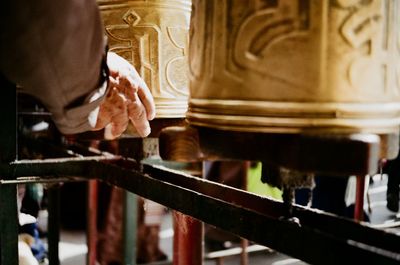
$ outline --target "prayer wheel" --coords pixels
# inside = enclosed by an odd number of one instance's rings
[[[187,104],[189,91],[188,86],[188,66],[187,61],[188,39],[191,5],[191,0],[97,0],[105,27],[105,32],[108,38],[109,49],[128,60],[137,70],[149,87],[155,100],[156,108],[156,118],[171,118],[184,117],[187,110]]]
[[[189,109],[187,117],[190,124],[234,131],[285,133],[366,133],[389,134],[398,132],[400,121],[400,1],[395,0],[234,0],[193,0],[193,10],[191,20],[189,57],[190,91]]]

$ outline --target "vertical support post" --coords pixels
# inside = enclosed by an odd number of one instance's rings
[[[188,264],[195,265],[202,264],[203,258],[203,249],[204,227],[203,223],[197,220],[177,212],[173,212],[174,223],[173,256],[173,265],[184,265]],[[198,133],[197,130],[191,127],[170,127],[162,129],[159,139],[160,155],[162,159],[169,161],[191,162],[200,161],[203,155],[200,150]]]
[[[249,263],[249,256],[247,250],[247,248],[249,244],[248,240],[247,240],[243,238],[241,240],[242,253],[241,254],[241,260],[240,264],[243,265],[248,265]],[[243,163],[243,167],[245,168],[245,175],[243,179],[243,189],[247,191],[248,187],[247,185],[248,181],[247,181],[250,168],[250,163],[251,162],[247,161]]]
[[[96,247],[97,243],[97,218],[98,196],[98,184],[97,180],[90,180],[88,183],[88,206],[87,229],[87,243],[88,247],[87,262],[88,265],[96,265],[97,249]]]
[[[249,263],[249,256],[247,250],[249,244],[248,240],[242,238],[241,241],[241,246],[242,250],[240,262],[241,265],[248,265]]]
[[[138,201],[136,195],[128,191],[124,191],[124,203],[123,236],[123,242],[124,264],[128,265],[132,265],[136,264],[136,255],[137,249],[136,245],[137,233],[137,207]]]
[[[203,265],[203,252],[204,230],[204,224],[200,221],[192,217],[188,216],[176,211],[173,211],[173,226],[174,230],[173,245],[173,265],[184,265],[188,264],[195,265]],[[204,163],[203,166],[203,170],[202,177],[204,177]]]
[[[173,265],[185,265],[189,264],[194,265],[201,265],[203,260],[203,223],[200,221],[191,217],[176,211],[173,212],[174,228],[173,251]]]
[[[0,185],[0,264],[14,265],[18,265],[18,220],[17,197],[17,189],[16,185]],[[16,89],[15,85],[7,81],[4,77],[0,75],[0,89],[2,94],[0,98],[0,119],[2,123],[2,127],[0,131],[0,163],[6,164],[17,159],[17,121],[16,114],[17,104]],[[12,179],[14,176],[0,176],[0,179]]]
[[[365,177],[363,176],[357,176],[356,185],[356,197],[355,201],[354,218],[357,221],[363,221],[364,217],[364,212],[363,208],[364,202],[365,179]]]
[[[49,214],[48,219],[48,249],[49,265],[60,265],[59,256],[59,252],[60,230],[60,190],[58,186],[48,189],[48,194],[49,198],[48,207]]]
[[[123,244],[123,258],[124,264],[128,265],[132,265],[136,264],[137,256],[137,242],[138,220],[137,216],[138,210],[138,197],[134,194],[125,190],[124,189],[123,214],[123,232],[122,236]],[[145,156],[144,143],[144,139],[140,138],[136,138],[133,142],[127,143],[125,144],[122,139],[119,141],[118,148],[118,153],[123,156],[132,157],[137,161],[141,161]]]
[[[223,265],[223,257],[218,257],[216,260],[216,265]]]

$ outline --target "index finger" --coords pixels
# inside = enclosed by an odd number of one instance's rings
[[[141,82],[139,84],[139,88],[137,93],[140,99],[146,110],[148,120],[152,120],[154,119],[156,114],[156,110],[154,100],[149,88],[148,88],[146,84],[142,79]]]
[[[139,99],[137,94],[135,94],[135,100],[128,103],[128,114],[129,118],[134,126],[141,137],[145,137],[149,135],[151,131],[150,125],[146,116],[146,112],[145,108],[140,99]]]

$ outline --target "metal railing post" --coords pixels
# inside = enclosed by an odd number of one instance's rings
[[[17,197],[17,189],[16,184],[8,185],[0,185],[0,264],[14,265],[18,265],[18,220]],[[0,119],[1,123],[0,136],[0,163],[6,164],[17,159],[17,131],[16,112],[16,90],[15,85],[7,81],[4,77],[0,75],[0,88],[1,92],[0,101]],[[10,175],[2,175],[0,179],[11,179],[14,177]]]

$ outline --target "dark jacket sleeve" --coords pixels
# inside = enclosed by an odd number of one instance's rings
[[[39,99],[53,115],[54,120],[60,131],[67,134],[81,132],[91,129],[88,119],[89,113],[96,109],[104,96],[100,96],[94,103],[89,100],[93,94],[103,94],[99,90],[101,83],[101,63],[104,52],[103,29],[97,5],[94,0],[6,0],[0,9],[0,72],[13,82],[21,86],[23,90]]]

